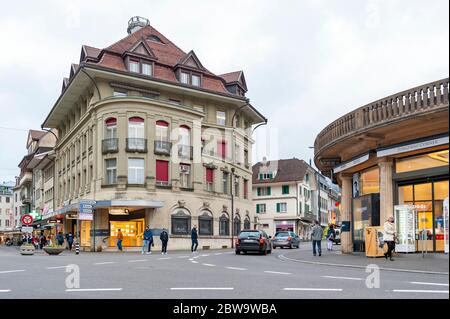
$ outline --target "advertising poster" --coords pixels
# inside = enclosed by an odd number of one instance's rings
[[[396,230],[398,239],[396,247],[396,252],[404,252],[408,253],[411,252],[415,252],[415,221],[414,206],[410,205],[398,205],[394,207],[395,214],[395,218]]]

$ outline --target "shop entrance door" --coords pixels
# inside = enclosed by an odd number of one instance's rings
[[[120,229],[122,233],[124,238],[122,244],[123,247],[135,247],[142,246],[143,240],[144,225],[145,221],[143,217],[142,219],[132,219],[128,221],[110,221],[110,235],[109,246],[116,246],[117,242],[117,238],[118,230]]]

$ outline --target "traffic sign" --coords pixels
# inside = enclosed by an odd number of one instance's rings
[[[23,225],[31,225],[33,221],[33,217],[30,215],[23,215],[21,219]]]
[[[21,232],[24,233],[32,233],[33,231],[33,227],[21,227]]]

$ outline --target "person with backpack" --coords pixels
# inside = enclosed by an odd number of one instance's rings
[[[334,225],[332,224],[330,224],[328,229],[326,238],[327,242],[327,250],[332,251],[333,245],[334,242],[336,237],[336,233],[334,229]]]
[[[150,244],[151,245],[153,241],[153,234],[149,226],[146,226],[146,228],[143,234],[143,239],[142,254],[151,254]]]
[[[160,235],[160,239],[162,243],[162,250],[161,254],[166,255],[167,255],[167,246],[169,238],[169,236],[167,231],[164,227]]]
[[[56,236],[56,239],[58,246],[63,246],[64,244],[64,237],[62,233],[63,232],[59,232]]]

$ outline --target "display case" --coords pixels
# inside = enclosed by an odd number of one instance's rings
[[[415,227],[416,223],[415,218],[415,210],[413,205],[396,205],[394,208],[395,222],[397,238],[397,242],[395,250],[397,252],[403,252],[407,253],[416,251],[416,246],[415,237],[416,231]]]

